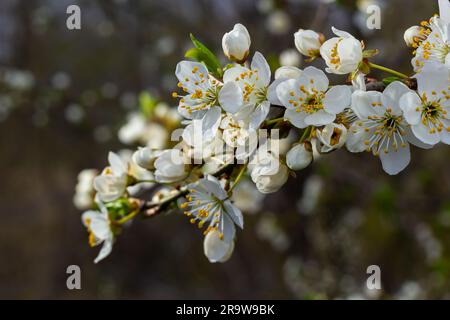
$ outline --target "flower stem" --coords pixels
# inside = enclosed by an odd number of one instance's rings
[[[121,225],[132,219],[141,212],[140,209],[137,209],[126,216],[119,220],[114,222],[116,224]]]
[[[380,70],[385,72],[390,73],[401,78],[408,79],[409,77],[409,76],[386,67],[369,62],[368,61],[368,65],[372,68]]]
[[[284,121],[284,117],[279,117],[281,118],[270,119],[272,120],[268,120],[264,123],[267,125],[275,124],[279,122]]]
[[[306,128],[305,128],[299,141],[301,143],[305,141],[310,135],[312,130],[312,127],[310,126]]]
[[[248,166],[248,163],[247,163],[242,166],[240,171],[233,184],[230,188],[229,193],[230,195],[232,191],[235,187],[236,187],[239,182],[244,174]]]

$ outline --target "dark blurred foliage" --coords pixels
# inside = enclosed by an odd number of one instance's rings
[[[299,28],[313,28],[330,36],[330,27],[334,25],[364,39],[368,48],[379,48],[383,53],[376,61],[409,73],[410,52],[403,43],[403,30],[438,12],[434,1],[412,0],[382,1],[382,29],[369,32],[358,20],[362,17],[354,0],[327,4],[316,1],[171,0],[159,1],[130,1],[1,0],[0,5],[0,134],[1,166],[0,298],[56,298],[69,299],[92,298],[271,298],[276,299],[309,298],[450,298],[450,168],[448,164],[449,148],[444,146],[428,151],[414,149],[410,166],[398,176],[390,177],[383,173],[379,160],[367,154],[354,155],[342,150],[325,157],[290,181],[280,192],[266,197],[262,213],[246,216],[246,230],[239,233],[234,256],[225,264],[209,264],[202,251],[202,234],[180,215],[173,214],[135,223],[121,235],[110,257],[98,265],[92,263],[98,249],[88,248],[86,233],[80,222],[80,212],[73,207],[72,200],[77,175],[80,169],[105,166],[107,151],[123,148],[116,138],[116,132],[130,109],[137,109],[135,95],[146,89],[167,102],[175,82],[174,68],[189,45],[189,31],[220,54],[222,35],[237,22],[245,23],[252,37],[252,49],[263,52],[276,67],[279,53],[293,46],[293,33]],[[381,266],[383,290],[374,294],[366,291],[366,267],[372,264]],[[67,5],[77,3],[82,9],[82,31],[69,31],[65,25]],[[69,291],[66,287],[66,267],[73,263],[82,268],[82,290]],[[275,32],[270,31],[277,18],[273,12],[288,18],[288,25]],[[317,196],[317,204],[305,204],[312,196]]]

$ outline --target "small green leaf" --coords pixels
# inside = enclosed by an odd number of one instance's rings
[[[190,34],[191,40],[195,47],[189,50],[185,53],[185,57],[189,58],[196,61],[204,63],[208,70],[217,78],[221,78],[223,72],[219,61],[217,57],[202,43],[193,36],[195,35]]]
[[[142,92],[139,96],[139,104],[141,112],[147,117],[151,117],[153,113],[154,109],[158,102],[152,95],[147,92]]]
[[[392,77],[389,77],[382,79],[383,84],[387,86],[388,85],[393,82],[398,81],[402,81],[402,79],[398,77],[394,76],[390,76]]]

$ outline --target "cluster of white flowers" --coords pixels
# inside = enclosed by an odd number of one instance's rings
[[[242,177],[248,175],[259,193],[254,197],[262,201],[259,195],[276,192],[285,184],[292,172],[306,168],[320,155],[345,147],[351,152],[367,151],[380,158],[384,172],[393,175],[403,170],[410,161],[410,144],[423,148],[430,148],[440,142],[450,144],[450,80],[448,36],[450,32],[450,6],[447,0],[441,0],[441,16],[432,18],[429,31],[422,27],[407,29],[404,40],[417,47],[413,61],[417,74],[409,76],[368,61],[378,50],[367,50],[363,42],[346,32],[332,28],[335,37],[328,39],[313,30],[300,30],[294,34],[295,47],[310,60],[323,58],[326,73],[348,75],[353,85],[331,85],[325,72],[315,67],[307,67],[302,70],[293,66],[282,66],[273,73],[262,53],[256,51],[249,62],[251,38],[245,26],[238,24],[221,38],[224,55],[234,63],[222,67],[216,56],[191,35],[194,47],[185,54],[196,61],[180,61],[176,67],[175,74],[178,80],[178,90],[171,95],[179,100],[178,109],[184,127],[171,133],[173,144],[167,150],[151,144],[152,136],[148,136],[147,146],[139,149],[125,161],[112,152],[109,156],[110,165],[93,180],[99,212],[84,213],[83,220],[91,234],[91,244],[105,243],[97,261],[106,256],[123,224],[136,216],[149,217],[174,208],[183,209],[191,222],[204,229],[204,253],[211,262],[224,262],[232,255],[237,232],[244,225],[242,212],[233,201]],[[163,185],[171,191],[151,202],[136,198],[130,188],[143,183],[149,184],[150,188],[156,190]],[[392,73],[395,77],[385,78],[382,91],[370,91],[364,78],[373,68]],[[287,134],[297,137],[284,152],[280,151],[280,142],[286,141]],[[111,226],[108,233],[104,225]]]

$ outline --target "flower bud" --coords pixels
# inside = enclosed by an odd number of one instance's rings
[[[317,136],[319,144],[317,147],[318,151],[322,153],[327,153],[339,148],[343,146],[347,139],[347,130],[345,126],[341,124],[332,123],[325,126],[321,131],[317,131]]]
[[[305,168],[312,162],[313,158],[312,148],[310,142],[306,142],[304,143],[298,144],[292,147],[290,151],[286,154],[286,163],[288,167],[292,170],[296,171],[301,170]]]
[[[304,55],[310,57],[316,57],[320,55],[320,48],[324,40],[324,36],[312,30],[307,30],[299,29],[294,35],[295,45],[299,52]]]
[[[144,147],[146,148],[140,148],[133,154],[132,158],[133,162],[137,164],[140,168],[141,167],[145,169],[152,170],[154,169],[154,163],[157,158],[161,153],[161,151],[152,149],[148,147]]]
[[[289,173],[287,167],[271,154],[267,154],[267,156],[260,158],[259,163],[254,166],[251,172],[251,177],[257,188],[261,193],[272,193],[277,191],[288,181]]]
[[[233,252],[234,248],[234,241],[227,242],[223,240],[219,231],[217,230],[213,230],[208,232],[204,239],[204,253],[205,255],[211,263],[224,262],[228,260],[231,256]]]
[[[426,38],[426,34],[421,30],[423,29],[419,26],[412,26],[405,31],[404,36],[404,40],[408,47],[412,47],[416,45],[417,45],[420,40],[425,40]]]
[[[248,56],[251,42],[250,36],[245,26],[241,24],[235,24],[234,28],[229,32],[224,34],[222,41],[222,45],[224,53],[230,60],[240,63],[244,62]]]
[[[163,151],[156,160],[154,164],[155,168],[155,180],[161,183],[171,183],[180,181],[186,178],[189,174],[189,169],[188,163],[190,163],[183,152],[177,149],[169,149]]]

